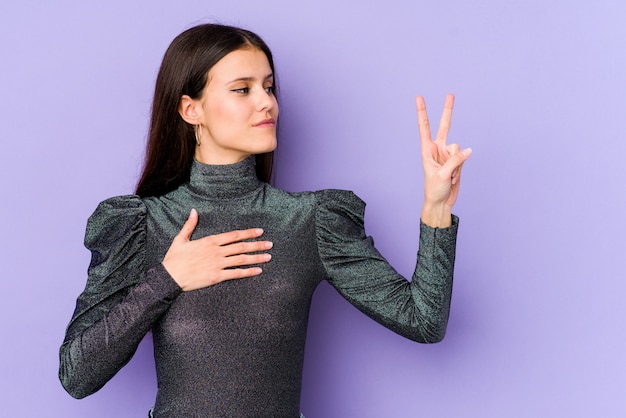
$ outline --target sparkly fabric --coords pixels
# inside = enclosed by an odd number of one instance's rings
[[[257,180],[253,158],[232,165],[214,166],[194,162],[190,182],[161,197],[141,199],[136,196],[117,197],[102,202],[88,221],[85,244],[92,253],[86,288],[79,297],[60,352],[59,376],[64,387],[73,397],[82,398],[98,390],[129,361],[146,332],[153,331],[158,388],[154,417],[298,417],[304,347],[311,296],[321,280],[326,279],[353,305],[383,325],[408,338],[421,342],[438,342],[444,335],[449,311],[458,219],[454,217],[451,228],[433,229],[421,224],[418,263],[411,283],[400,276],[377,251],[363,229],[364,203],[351,192],[335,190],[289,194]],[[193,207],[199,211],[199,222],[192,239],[237,229],[261,227],[266,231],[262,238],[273,241],[272,258],[260,276],[225,282],[197,291],[183,292],[160,264],[174,236],[178,233]]]

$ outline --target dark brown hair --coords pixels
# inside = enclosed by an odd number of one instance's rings
[[[165,54],[156,80],[144,167],[135,192],[141,197],[158,196],[168,193],[189,180],[196,145],[193,126],[185,122],[178,112],[179,101],[184,94],[194,99],[200,98],[206,84],[209,70],[221,59],[231,52],[248,47],[257,48],[265,54],[275,78],[275,94],[277,94],[276,76],[271,52],[263,40],[257,35],[250,31],[235,27],[216,24],[203,24],[189,29],[179,35],[172,41]],[[257,175],[262,181],[269,182],[272,174],[273,152],[256,155],[256,165]]]

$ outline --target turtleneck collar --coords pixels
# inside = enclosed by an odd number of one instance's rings
[[[239,163],[223,165],[211,165],[200,163],[194,158],[191,169],[189,188],[194,193],[210,198],[229,198],[241,196],[258,188],[261,183],[257,178],[254,155],[252,155]]]

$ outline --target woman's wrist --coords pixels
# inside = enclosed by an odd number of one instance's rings
[[[433,228],[446,228],[452,225],[452,208],[442,204],[432,204],[428,202],[424,202],[421,214],[421,221],[426,225]]]

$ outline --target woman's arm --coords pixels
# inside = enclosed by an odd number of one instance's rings
[[[180,290],[163,269],[152,269],[148,272],[145,264],[146,244],[146,207],[138,196],[121,196],[106,200],[99,205],[88,221],[85,236],[85,247],[92,252],[85,289],[79,296],[60,351],[59,377],[65,389],[75,398],[82,398],[98,390],[131,358],[139,343],[154,322]]]
[[[244,265],[265,263],[269,258],[267,254],[246,254],[271,248],[271,244],[266,241],[240,242],[244,240],[258,238],[263,232],[258,229],[234,231],[190,241],[190,236],[197,223],[197,214],[194,210],[179,234],[174,240],[163,263],[155,266],[145,273],[145,206],[136,196],[109,199],[102,203],[88,222],[85,244],[92,254],[86,290],[79,296],[74,314],[68,326],[65,338],[60,350],[59,377],[65,389],[75,398],[82,398],[96,392],[131,359],[140,341],[181,292],[207,286],[228,279],[248,277],[261,273],[259,268],[232,269]],[[177,279],[168,272],[167,267],[171,268]]]
[[[328,280],[345,299],[371,318],[402,336],[418,342],[427,343],[438,342],[444,337],[448,316],[452,286],[458,218],[451,216],[452,225],[446,228],[432,228],[421,222],[420,228],[418,259],[411,282],[400,275],[376,249],[372,238],[366,235],[363,223],[365,203],[351,192],[338,190],[326,190],[317,193],[318,204],[316,226],[318,249]]]
[[[472,152],[468,149],[461,151],[457,145],[446,145],[453,104],[453,95],[448,95],[436,140],[432,142],[423,98],[417,97],[418,120],[420,131],[422,160],[424,168],[425,196],[420,227],[418,259],[411,283],[398,274],[373,245],[373,240],[365,234],[363,223],[365,204],[350,192],[340,191],[325,191],[318,193],[317,230],[319,253],[330,283],[351,303],[373,319],[399,334],[416,341],[426,343],[439,342],[444,336],[447,325],[452,289],[458,219],[450,213],[458,195],[462,165]]]
[[[151,328],[154,323],[169,307],[181,290],[160,265],[148,271],[145,278],[141,282],[120,290],[81,312],[80,299],[60,350],[59,377],[63,386],[69,394],[76,398],[83,398],[97,391],[109,380],[130,360],[144,336]]]

